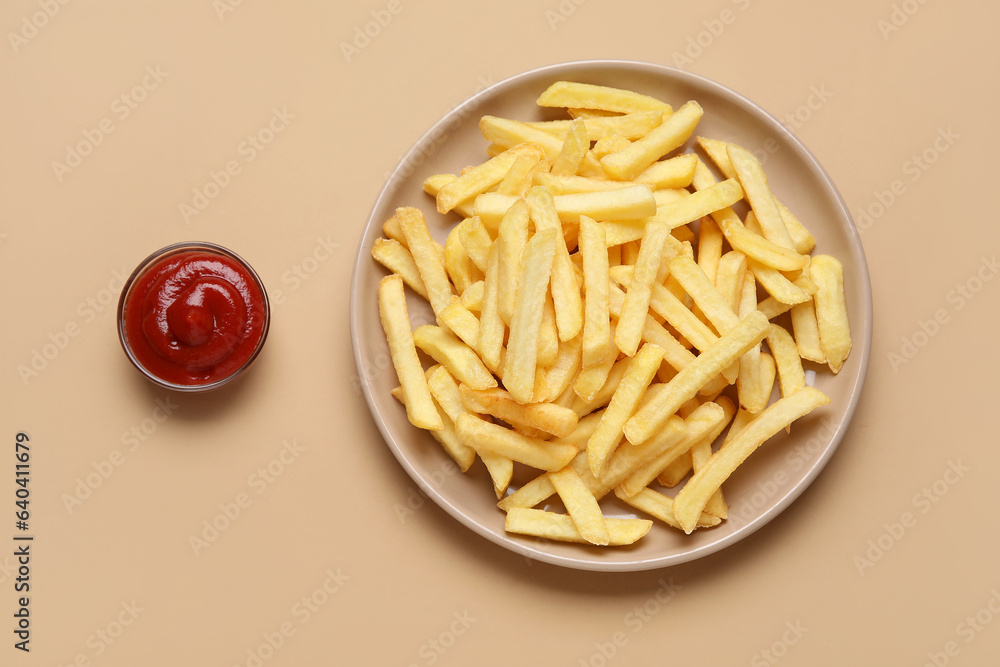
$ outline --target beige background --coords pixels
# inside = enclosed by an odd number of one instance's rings
[[[993,30],[1000,13],[991,3],[720,1],[706,3],[512,2],[485,5],[457,2],[160,2],[16,0],[0,8],[0,86],[0,281],[3,297],[0,491],[0,663],[43,665],[266,665],[675,664],[936,664],[985,665],[1000,651],[998,525],[993,511],[1000,475],[993,416],[997,293],[995,257],[1000,238],[992,207],[999,51]],[[358,390],[348,331],[349,278],[362,226],[385,178],[408,148],[438,117],[485,85],[540,65],[578,59],[623,58],[673,65],[681,55],[685,68],[732,87],[783,119],[827,168],[860,223],[873,283],[875,331],[866,391],[847,438],[823,474],[787,512],[745,541],[694,563],[647,573],[593,574],[530,562],[479,538],[420,496],[381,440]],[[231,390],[208,396],[169,396],[144,382],[121,354],[113,325],[119,278],[154,248],[191,238],[229,245],[256,266],[275,301],[270,339],[254,370]],[[32,438],[32,653],[13,650],[13,437],[21,429]],[[185,220],[181,210],[232,159],[241,170],[200,213]],[[250,504],[197,554],[188,540],[240,498]],[[251,162],[242,142],[269,124],[276,109],[293,118]],[[86,133],[101,140],[68,174],[53,168]],[[375,16],[387,24],[355,54],[342,51]],[[410,501],[417,509],[401,518],[397,509]]]

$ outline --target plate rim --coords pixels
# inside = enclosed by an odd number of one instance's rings
[[[815,480],[838,449],[853,421],[865,383],[870,363],[873,322],[873,304],[870,274],[859,232],[848,207],[831,176],[794,133],[763,108],[734,89],[700,75],[657,63],[623,59],[586,59],[549,64],[523,71],[482,89],[445,113],[414,141],[389,175],[371,207],[361,234],[352,272],[349,314],[352,347],[358,379],[370,413],[385,443],[408,475],[428,497],[460,523],[491,542],[526,557],[571,569],[608,572],[643,571],[675,566],[713,554],[748,537],[786,510]],[[371,260],[365,242],[376,222],[374,215],[405,179],[400,175],[431,138],[455,117],[480,106],[485,99],[492,99],[525,80],[586,68],[628,69],[680,80],[691,86],[707,88],[720,97],[739,107],[749,107],[774,131],[782,135],[801,161],[806,162],[819,177],[818,183],[840,210],[847,234],[848,248],[857,267],[862,297],[862,322],[851,325],[861,336],[854,335],[853,351],[861,354],[858,375],[850,389],[844,413],[831,437],[830,443],[803,476],[767,508],[723,538],[681,553],[629,561],[603,561],[583,559],[541,551],[505,535],[499,535],[479,524],[443,495],[418,472],[395,443],[373,395],[362,357],[357,311],[360,306],[360,274],[364,262]]]

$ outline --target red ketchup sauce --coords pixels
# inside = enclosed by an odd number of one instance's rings
[[[153,261],[130,285],[123,305],[122,328],[133,360],[150,374],[168,383],[189,386],[213,384],[229,377],[255,357],[266,331],[268,317],[266,296],[252,272],[239,261],[226,255],[200,249],[191,249],[167,254]]]

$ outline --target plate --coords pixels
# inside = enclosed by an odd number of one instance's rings
[[[872,326],[871,291],[867,267],[859,236],[846,206],[828,175],[803,145],[773,117],[735,91],[696,75],[655,64],[605,60],[564,63],[532,70],[489,87],[449,112],[419,139],[396,168],[374,204],[360,243],[353,274],[350,314],[351,333],[360,384],[376,425],[398,461],[424,492],[454,518],[483,537],[524,556],[567,567],[603,571],[647,570],[678,564],[711,554],[755,532],[789,506],[821,472],[845,434],[860,397],[869,358]],[[435,173],[453,173],[486,159],[486,143],[477,129],[480,116],[487,114],[524,120],[545,120],[556,116],[534,104],[539,94],[558,79],[630,89],[660,98],[677,108],[687,100],[696,99],[706,111],[696,134],[736,142],[759,154],[775,193],[803,222],[817,239],[816,253],[832,254],[843,262],[854,347],[842,371],[836,376],[827,371],[816,372],[812,383],[831,398],[831,404],[795,423],[790,436],[781,433],[750,457],[724,486],[731,517],[716,528],[698,530],[689,536],[656,522],[650,532],[634,545],[624,548],[601,548],[505,534],[503,511],[498,510],[488,475],[479,461],[462,475],[432,437],[409,424],[404,409],[389,393],[398,383],[390,361],[377,310],[377,284],[386,271],[369,256],[384,221],[400,206],[417,206],[426,212],[432,235],[443,243],[457,217],[436,215],[433,199],[422,191],[422,180]],[[408,293],[412,326],[434,322],[429,306]],[[608,516],[635,516],[634,511],[610,497],[601,501]],[[678,152],[695,151],[691,141]]]

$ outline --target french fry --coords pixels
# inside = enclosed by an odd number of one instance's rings
[[[611,116],[603,116],[582,118],[588,138],[593,141],[599,141],[607,137],[618,136],[631,141],[643,136],[662,122],[663,112],[659,110],[650,110]],[[542,130],[560,140],[564,140],[569,133],[574,121],[557,120],[553,121],[529,122],[529,126]]]
[[[829,397],[812,387],[805,387],[794,394],[780,399],[764,410],[750,422],[733,438],[709,459],[705,466],[695,473],[676,496],[674,504],[675,515],[686,534],[693,531],[708,499],[758,447],[786,426],[818,407],[829,403]]]
[[[562,500],[572,521],[580,534],[586,541],[596,545],[607,546],[610,541],[610,534],[600,507],[597,500],[576,472],[570,467],[548,474],[556,491]]]
[[[761,313],[754,312],[725,334],[714,344],[698,356],[695,361],[679,371],[676,377],[666,385],[669,390],[648,403],[634,414],[625,425],[624,433],[629,442],[639,444],[655,433],[682,404],[695,396],[700,388],[735,361],[764,338],[768,329],[769,322]]]
[[[552,196],[543,187],[534,187],[529,192],[526,200],[530,219],[538,231],[550,229],[556,232],[555,248],[552,260],[551,279],[551,287],[555,308],[556,322],[560,340],[565,341],[575,338],[581,331],[583,323],[583,307],[580,289],[564,238]]]
[[[594,156],[598,160],[611,153],[622,150],[632,142],[621,135],[610,135],[602,138],[595,143],[591,152]],[[631,183],[630,181],[623,183]]]
[[[515,426],[526,426],[559,437],[570,436],[578,426],[578,417],[573,410],[550,403],[519,404],[508,392],[501,389],[481,390],[474,390],[464,385],[459,385],[463,402],[471,411],[482,414],[488,414]]]
[[[737,407],[731,400],[724,396],[719,396],[714,402],[723,409],[723,419],[706,435],[693,445],[690,450],[691,462],[690,469],[696,471],[702,469],[712,454],[712,444],[731,421],[737,412]],[[720,488],[712,495],[704,508],[704,512],[725,520],[728,516],[728,508]]]
[[[396,215],[410,251],[426,289],[428,298],[435,316],[450,303],[453,292],[443,264],[442,255],[438,250],[438,245],[431,238],[423,213],[418,209],[410,207],[397,208]]]
[[[621,189],[633,186],[632,182],[626,182],[603,180],[575,175],[558,175],[546,172],[535,174],[535,182],[546,189],[554,196],[578,193]]]
[[[474,312],[480,312],[482,308],[482,304],[485,288],[484,280],[478,280],[470,285],[461,295],[461,301],[465,307]]]
[[[506,515],[505,530],[510,533],[520,534],[566,542],[586,543],[570,516],[530,508],[512,507]],[[606,518],[605,520],[609,535],[608,545],[613,546],[622,546],[632,544],[643,537],[652,526],[652,521],[637,519]]]
[[[647,343],[631,360],[619,386],[614,393],[598,427],[587,446],[588,459],[591,471],[598,478],[605,468],[608,460],[620,442],[623,434],[623,426],[635,410],[640,400],[653,378],[663,358],[663,349]]]
[[[549,86],[538,98],[537,105],[544,107],[559,107],[576,108],[624,113],[633,113],[646,111],[671,112],[671,106],[654,98],[631,91],[602,86],[573,82],[559,81]]]
[[[526,194],[532,183],[534,171],[541,161],[541,155],[522,154],[518,156],[503,179],[497,186],[496,191],[501,194],[522,197]]]
[[[779,272],[752,259],[748,259],[748,268],[753,274],[755,278],[767,292],[780,302],[792,305],[808,302],[811,297],[806,291],[796,285]]]
[[[625,374],[631,358],[624,358],[614,362],[609,370],[606,381],[590,399],[583,398],[578,396],[570,406],[581,418],[602,407],[606,407]]]
[[[693,445],[710,434],[712,430],[724,423],[725,411],[721,406],[713,402],[707,402],[698,407],[685,421],[686,429],[684,436],[673,445],[631,473],[618,487],[626,496],[633,496],[649,484],[671,463],[681,455],[689,451]]]
[[[569,130],[564,139],[562,148],[559,154],[552,164],[551,173],[558,175],[572,175],[576,174],[587,152],[590,148],[590,140],[585,122],[580,119],[571,121]]]
[[[424,191],[431,196],[435,197],[445,185],[457,180],[458,176],[454,174],[436,174],[426,178],[423,184]],[[452,211],[460,216],[464,219],[473,216],[472,210],[473,198],[469,198],[460,202],[453,207]]]
[[[540,147],[529,144],[523,144],[511,148],[503,153],[475,167],[442,187],[438,192],[436,198],[438,212],[443,214],[449,212],[459,203],[477,195],[500,183],[509,171],[518,157],[524,155],[534,158],[541,159]]]
[[[621,151],[607,155],[601,159],[601,165],[610,177],[619,180],[630,180],[662,157],[681,145],[690,137],[703,114],[703,110],[697,102],[690,100],[657,127]]]
[[[740,405],[751,413],[758,413],[767,405],[767,396],[763,396],[763,379],[761,375],[761,347],[758,343],[741,356],[739,362],[739,374],[737,382],[738,397]],[[748,271],[745,275],[741,296],[739,315],[744,318],[757,310],[757,304],[756,285],[752,274]]]
[[[462,382],[475,389],[489,389],[497,386],[497,381],[474,350],[451,333],[440,327],[433,325],[423,325],[414,330],[413,337],[415,345],[445,367]]]
[[[538,336],[538,350],[537,367],[543,368],[554,364],[559,354],[559,340],[554,303],[550,291],[547,295],[543,308],[542,319]]]
[[[446,240],[444,262],[446,273],[460,295],[476,280],[480,278],[481,273],[469,257],[461,238],[461,224],[452,229]]]
[[[794,337],[801,358],[823,364],[827,363],[826,356],[821,344],[817,318],[814,301],[810,300],[804,303],[793,305],[790,312]]]
[[[688,427],[684,420],[675,415],[668,420],[663,428],[655,435],[640,445],[620,446],[611,457],[604,471],[598,479],[608,488],[616,488],[629,477],[678,443],[687,436]]]
[[[555,401],[567,391],[571,386],[580,369],[582,340],[580,336],[560,344],[555,362],[550,367],[541,369],[536,378],[533,396],[533,402],[546,402]]]
[[[450,304],[442,310],[439,316],[440,321],[463,342],[471,348],[478,350],[480,334],[480,323],[479,318],[463,305],[459,296],[453,296]]]
[[[685,477],[692,472],[693,466],[693,460],[692,453],[689,451],[676,459],[671,463],[658,475],[657,479],[659,483],[668,488],[673,488],[679,484]]]
[[[498,425],[487,422],[468,413],[459,416],[456,425],[459,435],[479,452],[487,451],[541,470],[554,471],[564,468],[577,453],[577,449],[571,445],[550,442],[535,438],[530,438]]]
[[[540,327],[545,299],[549,283],[556,244],[556,230],[546,229],[535,233],[527,245],[522,259],[518,293],[510,329],[508,344],[508,360],[504,370],[503,385],[519,402],[526,403],[531,402],[534,389],[535,371],[537,360],[537,338]]]
[[[523,199],[518,199],[505,214],[499,226],[497,239],[499,256],[498,278],[499,282],[499,308],[500,316],[504,323],[509,325],[512,317],[517,290],[522,257],[529,237],[529,218],[527,205]]]
[[[499,258],[501,243],[498,241],[492,245],[488,256],[486,276],[483,282],[483,291],[481,299],[478,339],[474,347],[478,350],[483,362],[490,370],[497,372],[500,367],[500,362],[506,328],[500,312],[500,301],[502,294],[502,288],[499,278],[499,274],[502,264]]]
[[[777,375],[782,396],[789,396],[805,386],[805,378],[804,371],[796,344],[790,333],[779,325],[771,323],[766,339],[775,363]]]
[[[691,184],[697,159],[696,155],[686,154],[655,162],[634,177],[634,182],[646,184],[656,190],[668,188],[685,188]]]
[[[479,270],[485,275],[488,259],[488,255],[492,242],[492,238],[478,217],[473,216],[464,220],[457,228],[461,242],[468,256]]]
[[[634,272],[628,286],[615,334],[615,344],[625,354],[631,356],[635,354],[640,343],[654,283],[657,277],[662,259],[663,250],[669,235],[669,228],[666,223],[650,224],[642,241]]]
[[[417,266],[409,252],[404,246],[395,240],[379,238],[374,242],[372,250],[372,257],[392,272],[400,275],[404,282],[418,294],[426,299],[427,292]]]
[[[674,515],[673,506],[673,499],[649,488],[643,488],[637,495],[627,496],[621,489],[616,488],[615,493],[623,502],[660,520],[674,528],[680,530],[681,526]],[[704,511],[698,521],[698,527],[713,527],[720,524],[722,519]]]
[[[585,216],[581,220],[579,243],[583,262],[584,286],[584,309],[582,365],[585,369],[603,364],[614,351],[614,345],[611,335],[611,328],[608,299],[610,283],[607,247],[604,231],[598,223]]]
[[[746,195],[747,200],[760,223],[764,236],[777,245],[787,248],[794,248],[786,226],[771,192],[761,164],[754,155],[745,149],[730,143],[726,148],[734,169]]]
[[[827,255],[816,255],[810,264],[810,276],[819,287],[815,295],[815,308],[821,346],[829,366],[834,373],[838,373],[851,350],[852,342],[847,314],[844,284],[844,272],[842,264],[835,258]]]
[[[481,451],[479,454],[491,478],[496,496],[498,500],[503,497],[513,477],[513,461],[509,458],[486,451]]]
[[[388,344],[391,359],[404,393],[406,410],[409,421],[419,428],[436,431],[442,430],[444,426],[428,388],[425,375],[415,348],[407,310],[402,278],[394,273],[382,279],[379,284],[378,297],[380,317]]]
[[[443,429],[436,431],[427,431],[442,447],[445,451],[458,465],[462,472],[467,472],[475,460],[476,456],[475,450],[464,444],[458,435],[453,423],[438,405],[438,411],[443,423]],[[405,396],[400,385],[391,391],[392,396],[405,405]]]
[[[714,283],[719,262],[721,258],[724,237],[719,227],[711,217],[703,217],[699,226],[697,262],[709,280]]]
[[[719,333],[723,334],[737,325],[740,320],[703,270],[689,257],[683,255],[673,259],[670,263],[670,275],[677,279],[686,292],[691,296],[695,304],[705,315]]]
[[[648,185],[638,184],[622,188],[560,195],[553,198],[558,217],[564,222],[579,222],[580,217],[584,215],[596,220],[606,221],[629,220],[655,215],[656,211],[656,201],[652,191]]]

